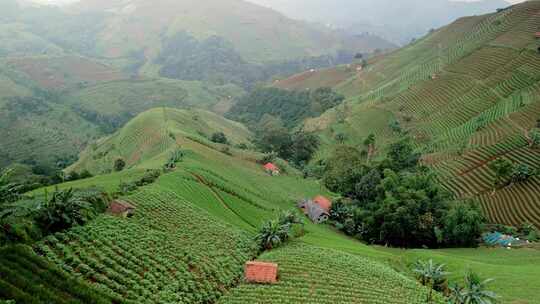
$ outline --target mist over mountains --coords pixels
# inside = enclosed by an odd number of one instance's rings
[[[460,17],[493,12],[497,9],[507,7],[510,3],[503,0],[485,0],[470,2],[463,2],[444,0],[398,0],[317,0],[248,0],[255,3],[273,8],[292,18],[307,20],[337,27],[345,28],[354,33],[367,32],[376,34],[397,43],[407,43],[413,38],[425,35],[431,28],[437,28],[447,24]]]

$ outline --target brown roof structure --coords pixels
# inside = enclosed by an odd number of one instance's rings
[[[254,283],[277,283],[278,265],[274,263],[270,263],[254,261],[249,261],[251,262],[246,262],[245,267],[245,278],[247,282]]]
[[[135,207],[129,203],[125,201],[121,200],[115,200],[110,203],[108,208],[108,212],[114,215],[128,216],[132,214],[135,209]]]
[[[535,35],[536,38],[540,38],[540,32],[536,32]]]

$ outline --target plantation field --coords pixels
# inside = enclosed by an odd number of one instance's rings
[[[121,72],[110,66],[79,56],[68,56],[56,57],[45,56],[41,57],[34,57],[10,59],[7,64],[12,68],[20,71],[26,74],[29,79],[42,88],[60,90],[76,86],[84,86],[126,78]]]
[[[540,227],[539,181],[536,177],[517,185],[511,185],[493,192],[495,175],[488,165],[502,157],[516,164],[525,164],[534,169],[540,167],[540,151],[531,147],[529,133],[540,118],[540,56],[536,50],[540,45],[534,34],[538,29],[538,14],[540,10],[540,1],[529,1],[494,14],[463,18],[424,37],[402,49],[369,61],[364,71],[333,86],[348,97],[345,104],[324,114],[320,118],[308,120],[305,125],[307,129],[316,130],[322,135],[324,144],[319,155],[323,158],[335,143],[336,134],[344,135],[346,144],[359,145],[359,139],[372,132],[377,138],[376,150],[383,152],[387,144],[404,135],[389,129],[390,123],[395,121],[416,140],[418,150],[424,154],[423,162],[437,171],[444,186],[462,198],[477,198],[491,222],[519,226],[528,221]],[[311,83],[306,78],[305,83],[299,82],[297,86],[302,87]]]
[[[218,125],[234,143],[245,139],[250,133],[240,125],[203,111],[187,111],[158,108],[142,114],[112,136],[97,143],[93,152],[91,147],[78,165],[98,169],[102,165],[91,157],[95,151],[105,151],[113,146],[120,147],[125,155],[142,155],[126,170],[60,185],[60,189],[97,186],[115,192],[120,182],[129,182],[141,178],[145,168],[161,168],[173,148],[181,148],[186,154],[173,172],[164,174],[153,184],[122,197],[136,206],[135,215],[127,220],[105,214],[85,226],[49,236],[34,246],[34,251],[73,277],[78,277],[109,297],[139,303],[183,302],[196,303],[218,302],[225,303],[286,303],[292,300],[308,303],[323,302],[356,303],[360,298],[369,303],[422,303],[426,290],[416,284],[407,266],[418,258],[432,258],[441,263],[447,263],[453,279],[460,279],[469,267],[484,276],[497,278],[492,287],[501,295],[505,303],[539,303],[533,289],[526,287],[537,283],[538,249],[505,250],[500,249],[399,250],[365,245],[324,225],[314,225],[306,221],[305,235],[285,247],[265,254],[257,259],[280,262],[280,283],[271,286],[247,285],[242,282],[243,263],[256,257],[254,235],[261,223],[276,216],[278,211],[295,208],[296,200],[321,194],[332,197],[317,181],[303,178],[299,172],[283,164],[284,175],[277,177],[268,176],[255,161],[261,155],[232,148],[225,154],[222,146],[211,143],[199,133],[212,131]],[[1,292],[2,297],[10,297],[15,290],[12,286]],[[78,297],[77,291],[69,291],[71,297]],[[44,193],[41,189],[33,192],[37,195]]]
[[[122,157],[129,168],[138,165],[142,167],[158,167],[164,164],[172,151],[181,147],[184,140],[201,142],[210,146],[215,145],[207,139],[215,132],[221,131],[234,143],[248,143],[247,137],[251,134],[243,126],[212,113],[200,110],[180,110],[169,108],[156,108],[141,114],[131,121],[123,128],[111,136],[91,145],[82,153],[79,161],[67,170],[81,171],[86,169],[94,173],[102,173],[110,171],[115,160]]]
[[[404,277],[387,266],[356,256],[329,249],[323,249],[303,244],[292,244],[262,255],[258,259],[262,261],[278,263],[279,267],[279,283],[271,285],[242,284],[221,299],[218,303],[423,303],[427,295],[427,289],[421,287],[415,282]],[[433,303],[444,303],[441,297]]]
[[[117,297],[112,297],[92,287],[88,284],[79,279],[69,275],[60,268],[53,265],[45,259],[36,255],[30,247],[19,245],[17,246],[7,247],[0,249],[0,297],[14,300],[18,303],[98,303],[104,304],[122,300]]]
[[[139,80],[114,81],[71,92],[65,98],[65,103],[76,107],[86,114],[111,120],[119,120],[121,125],[138,114],[152,108],[161,107],[186,108],[191,107],[210,109],[223,99],[231,99],[243,93],[241,88],[233,86],[213,86],[194,81],[193,82],[164,79],[143,79]]]
[[[162,37],[170,37],[181,31],[192,33],[198,40],[214,36],[222,37],[233,44],[243,58],[250,62],[268,62],[295,59],[310,56],[315,56],[332,53],[345,45],[338,35],[328,30],[313,27],[306,23],[290,19],[272,10],[241,1],[232,0],[217,2],[203,2],[190,0],[181,2],[166,1],[158,5],[137,1],[130,3],[129,15],[138,16],[136,20],[129,21],[120,13],[112,14],[104,20],[104,27],[98,34],[96,49],[102,54],[108,57],[125,57],[134,49],[141,50],[146,48],[145,55],[152,61],[157,56],[162,45]],[[83,3],[76,5],[75,9],[89,12],[100,10],[119,12],[126,7],[122,1]]]
[[[169,299],[198,302],[219,297],[219,303],[289,303],[292,299],[306,303],[323,302],[355,303],[355,299],[364,299],[368,303],[422,303],[425,291],[416,284],[408,267],[418,259],[433,259],[437,262],[447,264],[453,280],[460,280],[469,269],[497,280],[490,286],[502,297],[503,303],[540,303],[533,286],[540,286],[537,276],[540,255],[537,248],[508,250],[500,248],[425,250],[403,250],[365,245],[336,231],[328,226],[310,224],[306,218],[305,234],[289,245],[261,256],[258,260],[279,262],[281,268],[279,284],[270,286],[248,285],[242,282],[243,262],[254,257],[253,237],[258,227],[266,220],[275,217],[278,211],[294,208],[296,200],[321,194],[333,196],[316,181],[302,178],[299,172],[285,166],[287,174],[277,177],[268,176],[254,160],[259,156],[253,153],[232,148],[229,155],[222,152],[220,145],[214,145],[197,136],[198,126],[185,111],[174,110],[168,117],[181,123],[170,129],[186,155],[175,170],[160,177],[155,184],[145,187],[124,198],[137,205],[136,216],[130,219],[116,219],[106,215],[87,226],[75,229],[55,240],[51,237],[38,245],[37,252],[43,249],[48,259],[60,265],[66,264],[65,253],[70,258],[65,270],[73,274],[82,269],[83,276],[112,295],[139,301],[146,295],[150,304]],[[130,181],[143,172],[138,169],[131,169],[121,172],[68,183],[60,187],[84,187],[94,185],[114,189],[120,181]],[[192,286],[179,290],[175,284],[169,288],[169,274],[164,279],[156,274],[165,271],[158,265],[170,265],[172,260],[185,262],[186,257],[172,252],[188,250],[189,245],[211,254],[194,259],[189,266],[177,266],[173,279]],[[138,125],[144,125],[149,133],[162,128],[163,109],[156,109],[143,114],[121,130],[118,134],[132,134]],[[167,153],[145,148],[147,155],[133,168],[160,168],[167,158]],[[234,262],[224,259],[221,237],[242,247],[233,249]],[[198,269],[202,263],[209,263],[203,276],[194,279],[189,269]],[[195,291],[204,295],[199,299],[187,298],[185,291]],[[140,268],[148,267],[148,276],[140,282]],[[242,128],[229,132],[231,137],[242,138]],[[225,262],[227,274],[220,274],[215,268]],[[134,140],[132,147],[144,146],[145,140]],[[89,246],[93,238],[98,238],[96,250]],[[215,249],[207,250],[207,242],[216,242]],[[123,294],[118,292],[119,286],[129,286]],[[108,145],[106,139],[97,148]],[[80,254],[89,250],[90,257]],[[207,283],[202,287],[193,281]],[[191,245],[198,240],[201,245]],[[219,282],[217,292],[214,282]]]
[[[311,70],[303,72],[282,80],[275,80],[271,86],[282,89],[297,90],[314,89],[321,87],[333,87],[352,77],[358,72],[356,68],[360,65],[348,65],[332,68],[319,70]]]
[[[55,166],[59,161],[63,162],[76,159],[79,152],[91,141],[101,135],[100,130],[66,107],[55,103],[44,103],[30,111],[22,112],[18,107],[23,107],[23,103],[10,103],[17,108],[13,111],[0,111],[0,136],[1,140],[0,149],[0,168],[19,161],[29,164],[38,164],[44,166]]]
[[[64,53],[62,48],[47,40],[31,32],[25,24],[13,23],[0,23],[0,39],[3,43],[0,47],[0,56],[4,57],[8,54],[12,56],[33,56],[46,54],[54,56],[61,55]]]
[[[302,240],[311,245],[331,249],[338,250],[385,264],[408,276],[413,277],[409,267],[418,259],[432,259],[436,262],[446,264],[450,273],[449,278],[453,281],[462,281],[467,271],[472,270],[478,273],[485,278],[495,278],[494,282],[490,284],[490,288],[496,291],[501,298],[501,302],[514,304],[523,303],[540,303],[540,299],[535,291],[540,285],[540,281],[537,276],[540,257],[540,248],[536,247],[516,249],[509,250],[504,248],[473,248],[443,249],[417,249],[411,250],[388,248],[380,246],[368,246],[346,236],[338,234],[325,227],[310,226]]]

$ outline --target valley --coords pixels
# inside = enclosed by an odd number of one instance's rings
[[[14,2],[0,4],[0,162],[0,303],[213,303],[367,303],[540,304],[540,63],[540,0],[531,0],[482,15],[464,16],[400,48],[376,35],[356,36],[332,28],[293,19],[267,8],[239,0],[125,1],[83,0],[59,7]],[[278,271],[273,283],[253,283],[244,268],[249,260],[276,264]],[[301,203],[318,198],[326,198],[330,204],[319,224]]]

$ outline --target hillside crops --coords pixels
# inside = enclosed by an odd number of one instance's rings
[[[370,261],[366,259],[327,249],[323,249],[299,243],[261,255],[260,261],[279,263],[279,283],[268,285],[243,284],[233,290],[219,301],[220,304],[265,303],[383,303],[424,303],[427,295],[427,290],[412,280],[408,279],[387,267]],[[440,298],[434,303],[444,303]]]
[[[215,301],[225,289],[233,285],[238,279],[244,261],[248,259],[254,254],[251,237],[233,227],[214,220],[207,213],[168,190],[158,185],[153,185],[127,198],[137,206],[135,215],[128,219],[120,219],[106,215],[84,227],[76,228],[64,234],[58,234],[48,237],[36,247],[36,251],[75,276],[80,276],[111,295],[140,303],[206,303]]]
[[[70,276],[59,268],[51,264],[43,258],[36,255],[29,247],[21,246],[4,247],[0,251],[0,297],[14,300],[18,303],[38,304],[41,303],[87,303],[102,304],[111,303],[111,301],[121,302],[120,298],[110,296],[77,279]]]
[[[461,198],[477,198],[491,221],[518,226],[528,221],[540,226],[540,210],[537,178],[518,185],[511,185],[493,192],[495,175],[489,167],[490,163],[503,157],[517,164],[525,164],[533,168],[540,168],[540,150],[531,148],[528,132],[537,126],[540,119],[540,56],[538,49],[540,41],[534,37],[539,25],[540,1],[529,1],[488,15],[463,18],[424,37],[404,48],[382,57],[370,60],[363,72],[334,86],[349,97],[344,105],[308,122],[307,127],[321,126],[324,145],[319,157],[323,157],[335,142],[336,133],[344,134],[348,144],[357,145],[370,133],[376,134],[378,152],[384,152],[386,144],[404,135],[389,130],[388,126],[394,120],[416,140],[418,149],[424,154],[423,163],[432,167],[439,173],[442,184]]]

